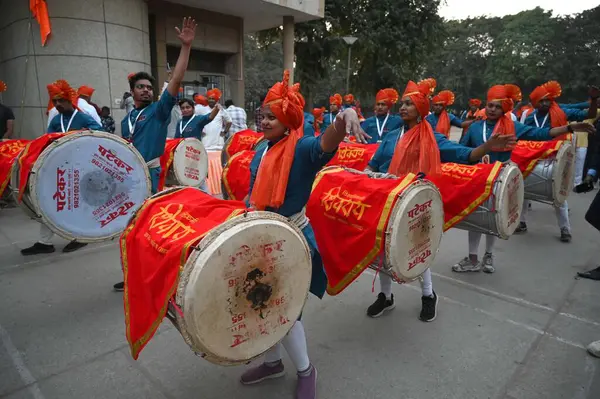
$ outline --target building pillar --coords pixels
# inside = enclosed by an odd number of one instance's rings
[[[290,71],[290,85],[293,85],[294,81],[294,41],[295,37],[294,28],[294,16],[283,16],[283,62],[284,70],[286,69]]]

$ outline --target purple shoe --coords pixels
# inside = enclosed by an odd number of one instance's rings
[[[285,375],[284,364],[280,361],[272,366],[265,365],[264,363],[256,367],[250,369],[243,373],[239,381],[244,385],[251,385],[259,383],[264,381],[268,379],[272,379],[281,377]]]
[[[296,399],[316,399],[317,383],[317,371],[315,367],[311,364],[310,369],[310,373],[305,376],[298,374],[298,382],[296,392]]]

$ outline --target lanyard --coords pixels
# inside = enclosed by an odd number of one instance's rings
[[[131,139],[133,139],[134,131],[138,120],[146,108],[143,108],[136,117],[134,122],[132,125],[131,120],[131,115],[135,109],[130,112],[127,119],[128,121],[129,130]]]
[[[484,143],[487,142],[488,137],[487,136],[487,125],[486,121],[483,121],[483,139]]]
[[[379,137],[382,137],[383,131],[387,122],[389,117],[389,113],[388,113],[385,118],[382,125],[380,126],[379,120],[377,116],[375,116],[376,123],[377,125],[377,129]]]
[[[540,126],[539,121],[538,123],[537,114],[536,112],[533,116],[537,127],[539,128]],[[543,120],[542,124],[541,125],[543,127],[545,125],[549,115],[549,113],[547,113]]]
[[[194,114],[187,123],[183,127],[183,120],[184,119],[180,120],[179,126],[180,130],[180,133],[183,137],[183,133],[187,127],[195,117],[196,115]]]
[[[400,131],[399,135],[396,141],[396,147],[398,142],[401,138],[402,138],[405,132],[405,128],[403,125]]]
[[[68,132],[72,123],[73,120],[78,111],[76,108],[68,123],[66,130],[65,130],[63,118],[63,117],[62,113],[60,117],[61,124],[61,128],[63,133]]]

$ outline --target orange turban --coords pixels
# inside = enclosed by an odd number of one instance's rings
[[[479,108],[480,107],[482,103],[480,99],[470,99],[468,104],[470,105],[468,106],[474,106]]]
[[[386,88],[388,89],[383,89],[378,92],[376,96],[376,102],[385,102],[390,109],[394,104],[398,103],[399,98],[399,94],[395,89],[391,88]]]
[[[541,100],[546,99],[551,101],[549,112],[550,116],[550,121],[551,127],[555,127],[566,126],[568,123],[567,117],[565,113],[555,101],[556,98],[560,97],[562,90],[561,85],[556,81],[550,81],[538,87],[530,94],[530,98],[533,105],[536,109]]]
[[[204,106],[208,106],[208,102],[206,98],[206,97],[203,96],[198,94],[194,97],[194,100],[195,104],[203,105]]]
[[[128,73],[127,80],[129,81],[134,77],[136,73],[130,73],[129,75]]]
[[[450,133],[451,127],[450,122],[450,118],[445,108],[444,108],[440,114],[438,118],[438,122],[436,127],[436,131],[443,134],[448,138]],[[432,102],[435,104],[440,104],[446,107],[454,104],[455,98],[454,93],[448,90],[440,91],[436,96],[433,97]]]
[[[79,87],[78,92],[79,95],[90,97],[92,96],[95,90],[91,87],[87,86],[84,85],[84,86]]]
[[[207,96],[205,96],[209,99],[212,99],[216,101],[219,101],[222,95],[222,93],[219,88],[215,88],[207,91]]]
[[[285,70],[282,81],[275,84],[269,91],[263,103],[263,107],[268,107],[281,123],[289,129],[289,133],[271,147],[262,159],[251,195],[250,201],[258,210],[264,210],[268,207],[278,209],[284,202],[290,171],[294,158],[297,142],[303,135],[304,114],[303,110],[305,103],[304,99],[299,92],[299,83],[289,88],[289,71]]]
[[[330,97],[329,102],[332,105],[337,105],[339,108],[342,104],[343,100],[341,95],[337,93]]]
[[[6,83],[0,80],[0,93],[5,92],[7,89],[7,87]]]
[[[323,107],[319,108],[314,108],[312,111],[312,113],[315,119],[315,122],[321,123],[323,122],[324,114],[324,112],[327,110]]]
[[[67,81],[63,80],[59,80],[51,84],[47,85],[47,88],[50,100],[49,102],[48,109],[49,111],[53,106],[52,100],[66,99],[70,100],[74,107],[77,108],[78,99],[78,95],[76,91],[71,87]]]
[[[421,122],[404,134],[403,138],[398,141],[389,168],[388,172],[398,176],[414,173],[436,174],[441,172],[441,162],[439,150],[432,127],[424,118],[429,113],[429,102],[428,95],[431,89],[431,81],[427,82],[421,82],[420,86],[411,81],[409,81],[405,91],[402,97],[409,97],[416,107],[421,117]]]
[[[418,82],[417,85],[420,86],[428,87],[428,93],[429,95],[433,95],[437,86],[437,81],[433,78],[428,78]]]
[[[488,90],[487,99],[488,102],[497,102],[501,103],[504,114],[500,117],[495,126],[492,135],[500,134],[505,135],[515,135],[515,126],[510,115],[510,111],[513,109],[515,100],[520,96],[520,89],[514,85],[497,85],[492,87]],[[512,148],[506,147],[501,148],[494,148],[493,151],[503,152],[512,150]]]
[[[355,102],[355,98],[354,98],[353,94],[348,94],[344,96],[344,102],[350,103],[354,103]]]

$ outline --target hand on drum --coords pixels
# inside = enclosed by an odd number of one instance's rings
[[[345,132],[355,137],[358,143],[366,144],[371,137],[363,131],[361,127],[359,118],[355,110],[349,107],[337,116],[335,122],[335,126],[336,130],[345,129]]]
[[[588,123],[582,122],[577,122],[579,123],[574,123],[570,125],[574,131],[583,132],[594,135],[596,132],[596,130],[594,126]]]
[[[494,134],[490,138],[486,143],[490,152],[492,148],[497,148],[501,147],[508,148],[513,148],[516,144],[516,139],[515,135]]]

